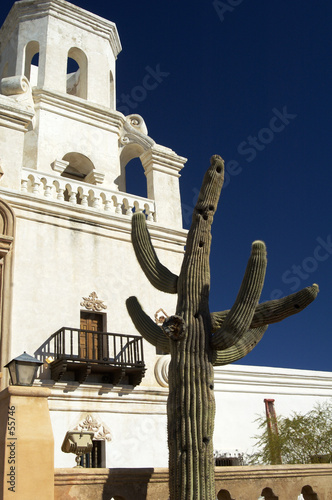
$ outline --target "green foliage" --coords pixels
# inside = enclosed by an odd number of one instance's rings
[[[283,464],[306,464],[332,461],[332,401],[316,404],[312,410],[305,414],[298,413],[294,412],[290,417],[277,417],[278,429],[278,434],[274,434],[270,432],[266,417],[260,417],[256,420],[259,422],[260,435],[256,436],[256,451],[247,458],[250,465],[259,464],[276,464],[276,458],[280,453]]]

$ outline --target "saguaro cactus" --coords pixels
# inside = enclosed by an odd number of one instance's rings
[[[189,230],[184,258],[180,274],[176,276],[160,263],[151,242],[143,213],[134,214],[132,220],[132,241],[137,258],[148,279],[156,288],[165,292],[178,294],[176,313],[165,321],[161,328],[144,313],[136,297],[127,298],[127,309],[136,328],[147,341],[171,355],[169,370],[169,394],[167,407],[168,427],[170,500],[215,500],[213,445],[212,439],[213,435],[215,410],[213,365],[222,365],[234,362],[248,354],[261,339],[269,324],[279,321],[302,310],[317,297],[318,288],[315,284],[287,297],[258,305],[265,276],[266,262],[266,248],[262,241],[254,241],[242,284],[233,307],[226,311],[210,313],[209,308],[210,271],[209,258],[211,240],[211,228],[224,178],[224,163],[220,156],[214,155],[204,178]]]

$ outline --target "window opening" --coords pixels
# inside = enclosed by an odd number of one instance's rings
[[[81,153],[72,152],[67,154],[63,157],[63,161],[69,162],[68,166],[67,166],[60,176],[68,178],[78,181],[85,181],[86,177],[94,170],[94,166],[90,159]]]
[[[71,48],[68,53],[67,65],[66,88],[66,93],[85,99],[87,98],[87,58],[83,51],[77,48]]]
[[[26,77],[30,82],[31,86],[37,86],[38,82],[39,57],[39,43],[36,41],[30,41],[27,45],[25,51],[25,69],[24,73]]]
[[[93,447],[91,451],[87,453],[82,455],[80,463],[81,467],[88,468],[102,468],[104,464],[102,463],[104,462],[103,458],[105,451],[105,442],[100,440],[93,440]]]
[[[137,157],[130,160],[127,164],[125,168],[126,184],[126,192],[129,193],[146,198],[147,198],[147,183],[142,164],[140,159]]]
[[[275,495],[272,489],[268,487],[267,487],[265,488],[264,488],[261,494],[262,497],[266,499],[264,500],[279,500],[279,497]]]
[[[316,493],[315,493],[310,485],[307,485],[302,488],[301,493],[303,497],[304,500],[318,500],[318,497]]]
[[[228,490],[223,489],[221,490],[220,490],[217,496],[217,500],[233,500]]]

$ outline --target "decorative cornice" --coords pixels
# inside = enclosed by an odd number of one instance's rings
[[[32,92],[36,111],[39,109],[48,111],[68,118],[68,113],[71,113],[70,118],[84,123],[110,131],[112,131],[118,134],[124,123],[124,116],[119,112],[75,96],[45,88],[33,87]]]
[[[241,365],[234,365],[230,367],[217,367],[214,369],[215,377],[215,391],[228,392],[254,393],[269,394],[275,395],[280,394],[307,395],[332,397],[332,373],[306,370],[266,367],[257,367]]]
[[[20,2],[16,2],[9,13],[0,32],[0,36],[8,39],[11,33],[16,27],[19,22],[50,16],[54,17],[62,21],[78,27],[88,32],[102,37],[108,40],[112,49],[115,59],[122,49],[117,29],[114,23],[63,0],[41,0],[32,2],[31,0],[21,0]]]
[[[146,174],[147,174],[151,171],[159,171],[173,176],[180,177],[179,173],[186,163],[187,159],[178,155],[170,149],[160,145],[155,144],[152,148],[144,152],[140,157]]]

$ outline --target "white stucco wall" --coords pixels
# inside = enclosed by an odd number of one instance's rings
[[[106,467],[167,467],[168,463],[166,405],[168,388],[150,388],[139,386],[134,389],[106,387],[90,384],[83,385],[58,383],[53,386],[49,404],[55,440],[55,467],[71,467],[74,463],[74,456],[61,453],[61,445],[67,430],[73,429],[82,419],[89,415],[103,423],[110,432],[111,440],[106,443]],[[258,431],[257,416],[265,416],[264,399],[274,399],[277,415],[288,416],[293,412],[307,413],[318,402],[329,400],[332,396],[332,373],[301,370],[234,365],[215,369],[215,387],[216,409],[214,441],[214,449],[233,456],[237,453],[251,453],[254,445],[254,437]]]

